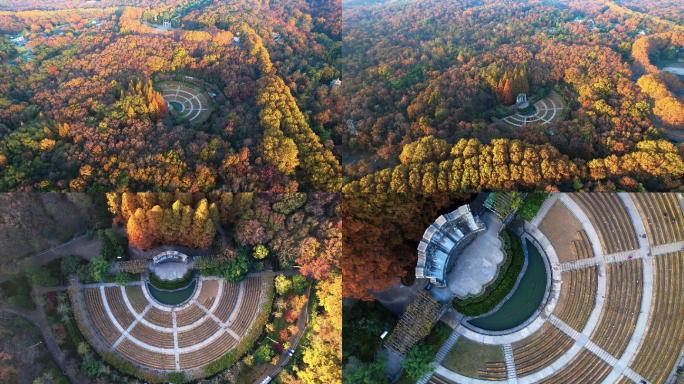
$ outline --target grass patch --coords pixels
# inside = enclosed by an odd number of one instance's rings
[[[453,371],[469,377],[476,377],[479,370],[484,368],[487,362],[498,362],[503,361],[503,354],[500,347],[481,344],[461,337],[448,354],[442,363],[443,366]]]
[[[25,275],[22,274],[0,284],[0,300],[17,307],[31,310],[36,308],[31,295],[31,287],[29,282]]]
[[[544,192],[532,192],[527,195],[519,209],[517,213],[523,220],[527,221],[531,221],[535,217],[544,201],[547,199],[548,194]]]
[[[506,297],[513,288],[522,269],[524,262],[524,256],[520,240],[517,236],[508,230],[504,230],[500,234],[507,260],[501,265],[499,274],[495,282],[488,287],[483,294],[477,297],[461,300],[457,299],[453,301],[453,306],[461,313],[467,316],[477,316],[490,311]]]

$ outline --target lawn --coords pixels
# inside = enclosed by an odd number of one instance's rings
[[[498,362],[503,361],[503,354],[500,346],[492,346],[478,343],[461,337],[446,357],[442,363],[443,366],[453,371],[469,377],[476,377],[478,370],[483,369],[487,362]]]

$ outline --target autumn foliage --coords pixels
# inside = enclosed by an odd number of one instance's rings
[[[211,245],[219,225],[219,213],[218,206],[214,203],[209,203],[206,199],[202,199],[194,205],[184,204],[181,200],[169,201],[167,195],[144,194],[140,195],[123,192],[120,196],[120,202],[117,194],[109,194],[110,209],[115,213],[119,214],[124,222],[130,245],[143,249],[148,249],[161,244],[174,244],[197,248],[207,248]]]

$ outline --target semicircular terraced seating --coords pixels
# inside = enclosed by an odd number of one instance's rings
[[[618,195],[610,193],[574,193],[570,195],[580,206],[591,222],[598,234],[604,254],[610,254],[637,249],[638,245],[637,237],[628,214]]]
[[[641,260],[632,260],[627,262],[608,264],[606,268],[606,290],[604,302],[598,325],[591,336],[591,340],[614,356],[619,358],[625,350],[634,331],[640,310],[643,287],[643,278],[642,274],[643,268]]]
[[[574,341],[558,329],[546,322],[542,328],[529,337],[512,345],[514,358],[516,365],[516,372],[518,376],[524,376],[535,372],[547,366],[557,359],[569,349],[573,345]]]
[[[596,267],[567,271],[562,273],[562,283],[560,294],[554,312],[557,317],[578,331],[583,329],[594,307],[598,281],[598,275]]]
[[[102,352],[116,351],[123,357],[141,368],[156,371],[175,371],[199,368],[220,358],[233,348],[250,329],[261,308],[266,285],[271,283],[266,278],[250,277],[240,283],[233,284],[214,278],[203,279],[200,292],[186,304],[179,307],[172,307],[148,301],[139,282],[123,287],[103,283],[94,287],[90,284],[82,290],[85,315],[96,330],[90,337],[98,337],[102,340],[90,342],[95,346],[107,346]]]
[[[643,194],[634,194],[636,204],[644,223],[651,245],[659,245],[677,242],[684,241],[684,214],[675,193],[645,193]]]
[[[515,368],[518,382],[554,384],[616,383],[621,384],[647,382],[651,384],[669,384],[684,346],[684,253],[681,249],[684,236],[684,213],[676,194],[619,195],[615,194],[573,194],[572,198],[587,216],[599,239],[573,227],[552,226],[552,220],[543,219],[538,227],[552,247],[566,247],[563,260],[559,260],[561,275],[560,288],[552,316],[540,315],[544,323],[525,339],[512,343],[512,359],[507,355],[507,363]],[[460,382],[462,376],[442,366],[429,381],[436,384]],[[546,212],[553,218],[564,212],[555,205]],[[612,257],[596,258],[592,251],[598,247]],[[635,228],[642,230],[642,223],[646,231],[645,239],[637,239]],[[501,383],[510,382],[507,376],[495,381]],[[507,341],[502,338],[505,352]],[[572,215],[583,216],[574,210]]]
[[[503,380],[507,378],[507,372],[505,362],[486,362],[484,368],[478,370],[477,374],[479,379],[495,381],[499,380]]]
[[[176,81],[169,81],[158,84],[163,97],[169,105],[169,109],[174,108],[178,114],[187,119],[192,123],[199,123],[206,120],[210,112],[210,103],[207,95],[195,86]]]
[[[684,341],[684,252],[678,252],[654,257],[654,285],[653,300],[649,326],[639,350],[631,365],[632,369],[654,384],[664,383],[675,365]]]
[[[583,350],[568,364],[552,376],[540,382],[544,384],[559,384],[600,383],[607,377],[611,370],[610,366],[599,358],[587,350]]]

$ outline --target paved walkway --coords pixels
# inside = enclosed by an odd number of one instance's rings
[[[508,375],[508,380],[499,382],[530,384],[547,379],[562,369],[576,357],[581,351],[586,349],[608,364],[612,369],[602,384],[616,383],[623,376],[636,383],[649,382],[630,368],[648,330],[648,322],[651,315],[654,277],[654,257],[683,250],[684,242],[678,242],[652,247],[647,236],[642,219],[631,196],[621,192],[619,196],[628,213],[636,231],[639,244],[639,249],[614,254],[604,255],[598,239],[598,234],[586,215],[569,195],[563,194],[552,195],[542,206],[537,216],[525,228],[535,237],[539,236],[541,245],[549,255],[555,255],[553,247],[538,229],[538,225],[556,200],[561,201],[578,219],[591,242],[596,256],[592,258],[559,264],[557,257],[554,262],[559,271],[565,271],[593,267],[599,268],[597,293],[594,307],[587,322],[582,330],[575,330],[550,312],[536,320],[548,322],[575,341],[571,348],[548,366],[532,374],[522,377],[516,377],[514,355],[506,356],[506,349],[510,347],[510,341],[506,336],[498,340],[494,337],[485,335],[472,335],[460,324],[455,327],[457,331],[467,337],[488,344],[501,344],[504,350]],[[619,358],[612,355],[593,342],[590,338],[599,321],[603,306],[606,286],[605,269],[607,264],[625,262],[631,260],[640,260],[643,265],[643,284],[641,306],[635,327],[625,350]],[[440,365],[435,369],[435,373],[457,383],[474,384],[493,383],[491,381],[465,377]]]
[[[296,350],[305,333],[307,327],[309,323],[309,312],[308,314],[309,301],[307,301],[307,305],[304,305],[301,311],[296,324],[298,329],[298,332],[290,338],[290,349]],[[260,383],[268,376],[274,378],[282,371],[292,358],[289,354],[289,350],[284,350],[279,357],[278,365],[276,365],[269,371],[257,379],[256,383]],[[311,291],[311,285],[306,293],[310,301]]]
[[[478,234],[474,241],[463,249],[460,253],[447,277],[447,286],[455,296],[462,299],[482,294],[484,290],[497,276],[500,264],[506,259],[502,249],[502,243],[498,234],[502,224],[494,213],[488,212],[481,216],[487,231]]]

